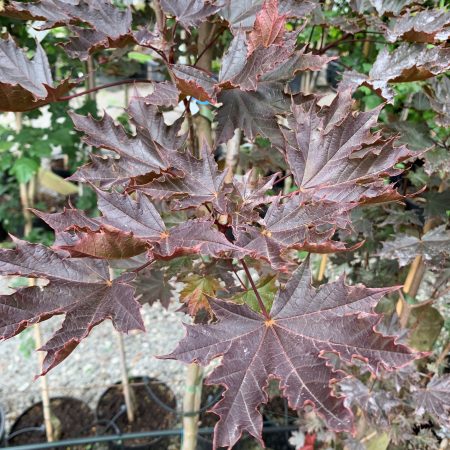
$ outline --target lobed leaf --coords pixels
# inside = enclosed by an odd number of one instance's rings
[[[379,53],[375,62],[370,71],[368,76],[352,71],[344,72],[343,79],[340,85],[340,89],[355,88],[361,85],[365,85],[371,87],[382,97],[392,103],[394,96],[394,91],[387,85],[390,83],[407,82],[424,80],[445,72],[450,68],[450,49],[438,46],[429,48],[424,44],[413,44],[403,43],[390,54],[385,46]]]
[[[208,17],[219,11],[221,7],[221,2],[217,2],[216,5],[214,1],[206,0],[161,0],[161,5],[164,11],[173,16],[186,28],[194,27],[199,25]]]
[[[111,281],[107,264],[102,261],[87,258],[69,259],[68,254],[55,251],[38,244],[16,241],[16,249],[0,249],[0,274],[5,275],[18,275],[36,279],[43,279],[49,282],[43,287],[33,286],[18,289],[14,294],[0,296],[0,339],[7,339],[17,334],[25,328],[56,315],[64,314],[65,318],[61,327],[40,350],[47,352],[42,369],[42,376],[62,361],[74,350],[81,340],[87,337],[93,327],[110,318],[118,331],[127,332],[137,329],[144,330],[144,324],[139,312],[140,306],[134,297],[134,290],[129,283],[134,278],[131,273]]]
[[[433,43],[445,42],[450,36],[450,13],[441,8],[434,10],[425,10],[414,13],[410,11],[403,15],[390,21],[386,34],[386,39],[390,42],[394,42],[400,39],[413,42],[434,44]]]
[[[450,254],[450,231],[446,230],[445,224],[433,229],[426,233],[420,238],[410,235],[402,234],[397,236],[394,240],[384,242],[382,250],[380,252],[380,256],[385,258],[398,260],[400,266],[405,266],[412,262],[416,256],[422,255],[427,263],[434,265],[438,265],[443,262]]]
[[[421,416],[425,413],[427,413],[438,420],[443,426],[449,426],[449,419],[448,412],[450,408],[450,375],[443,375],[441,376],[434,376],[424,389],[420,389],[414,393],[415,400],[417,404],[416,409],[416,413]]]
[[[268,318],[256,313],[245,305],[238,305],[218,300],[211,300],[210,304],[218,321],[210,325],[186,325],[187,334],[174,351],[164,357],[183,361],[187,363],[195,362],[205,365],[221,355],[222,361],[207,378],[207,384],[221,384],[226,389],[221,400],[211,410],[221,417],[215,427],[213,447],[233,447],[245,430],[261,442],[262,418],[257,408],[268,401],[266,390],[269,378],[280,379],[280,388],[292,409],[299,409],[310,403],[322,415],[332,430],[351,430],[353,419],[351,412],[345,407],[343,398],[334,396],[330,384],[344,375],[331,367],[327,354],[334,353],[342,360],[350,363],[356,358],[364,361],[374,373],[381,367],[392,368],[404,365],[417,357],[404,346],[395,343],[393,337],[386,337],[374,330],[381,317],[373,312],[373,308],[381,297],[396,288],[370,289],[360,285],[352,287],[345,285],[343,278],[323,286],[318,291],[312,287],[308,261],[294,273],[284,289],[279,290]]]
[[[371,129],[376,126],[380,108],[357,114],[352,113],[353,102],[350,91],[340,91],[330,106],[319,109],[317,105],[318,98],[314,101],[292,106],[293,116],[288,120],[290,130],[284,130],[286,158],[296,183],[302,192],[319,200],[338,201],[342,203],[386,201],[397,197],[394,189],[381,183],[382,177],[396,174],[395,164],[413,155],[405,146],[394,147],[394,138],[383,140],[379,133],[372,133]]]
[[[78,82],[72,82],[66,79],[56,85],[53,81],[49,64],[47,57],[39,42],[36,43],[36,52],[33,59],[28,59],[24,51],[17,47],[13,39],[9,37],[7,40],[0,39],[0,111],[9,111],[22,112],[31,110],[55,101],[64,96],[67,92],[78,84]]]

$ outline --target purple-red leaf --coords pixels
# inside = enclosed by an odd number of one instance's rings
[[[425,10],[414,13],[410,12],[391,21],[387,30],[386,37],[389,42],[394,42],[399,39],[415,42],[426,43],[445,42],[450,36],[450,13],[441,8],[434,10]]]
[[[221,7],[221,1],[217,2],[206,0],[161,0],[161,5],[164,11],[169,14],[175,16],[178,21],[186,28],[197,26],[204,21],[207,17],[212,15],[219,11]]]
[[[83,140],[89,145],[114,151],[117,155],[115,164],[121,169],[115,174],[111,174],[111,179],[118,183],[127,178],[135,177],[153,172],[158,173],[168,168],[161,151],[153,142],[147,139],[139,133],[133,137],[129,137],[121,125],[114,123],[113,119],[105,113],[102,119],[98,121],[89,116],[85,117],[71,112],[71,117],[74,123],[76,129],[85,133]],[[90,164],[83,167],[73,176],[69,179],[80,181],[94,181],[97,179],[95,167]],[[114,157],[109,156],[105,156],[103,160],[108,161]]]
[[[282,46],[274,45],[268,47],[260,46],[253,50],[251,54],[247,55],[248,49],[247,39],[245,33],[241,31],[236,35],[231,43],[229,48],[223,59],[221,70],[219,74],[219,83],[222,88],[239,87],[243,90],[256,90],[259,79],[265,74],[284,62],[291,56],[294,51],[295,45],[295,36],[288,36],[284,41]]]
[[[336,228],[345,228],[349,226],[350,220],[348,213],[352,206],[348,204],[329,203],[325,202],[315,203],[302,203],[297,196],[284,203],[273,201],[264,218],[259,221],[261,227],[257,228],[253,225],[243,226],[235,231],[238,235],[236,244],[251,253],[253,257],[266,259],[275,269],[284,270],[288,265],[283,255],[290,249],[306,250],[321,253],[330,253],[347,249],[343,243],[330,240]]]
[[[370,71],[368,76],[354,71],[345,72],[340,87],[341,90],[348,88],[355,88],[361,85],[369,86],[385,99],[392,103],[394,96],[394,92],[387,84],[392,83],[418,81],[427,79],[447,71],[450,67],[450,49],[437,46],[429,49],[425,44],[413,44],[403,43],[390,54],[385,46],[379,53],[375,62]]]
[[[397,259],[400,266],[405,266],[412,262],[416,256],[421,255],[424,259],[426,263],[436,266],[443,264],[446,259],[450,256],[450,231],[446,230],[446,226],[442,225],[431,230],[426,233],[420,238],[411,235],[401,234],[396,236],[394,240],[383,242],[383,248],[380,252],[380,257],[391,259]]]
[[[110,193],[97,190],[98,200],[98,206],[103,215],[92,219],[78,219],[79,227],[75,226],[65,219],[72,217],[83,217],[79,211],[71,210],[70,215],[66,213],[47,214],[38,212],[39,217],[45,221],[57,231],[57,238],[53,247],[66,250],[74,257],[88,256],[98,258],[111,259],[128,258],[142,253],[149,249],[152,258],[165,259],[186,254],[200,254],[218,257],[243,257],[247,252],[228,241],[224,234],[215,228],[213,222],[208,220],[191,220],[171,228],[167,228],[157,210],[145,195],[138,193],[135,201],[127,194]]]
[[[385,202],[391,193],[395,199],[395,191],[381,183],[381,177],[398,173],[393,167],[396,163],[413,155],[405,146],[394,147],[394,139],[383,140],[378,133],[372,133],[370,129],[376,126],[380,108],[353,115],[351,94],[349,90],[339,93],[330,106],[319,109],[317,101],[292,106],[293,116],[289,121],[290,130],[283,130],[286,141],[286,157],[297,186],[315,198],[334,201],[361,202],[368,198],[373,202],[379,197]]]
[[[245,430],[261,442],[262,418],[257,408],[268,400],[266,388],[269,379],[273,377],[280,380],[280,386],[292,409],[299,409],[310,403],[325,418],[329,427],[335,430],[352,430],[353,416],[344,405],[343,398],[334,395],[330,384],[343,376],[342,372],[334,371],[326,355],[333,352],[343,361],[350,363],[356,358],[364,361],[374,373],[381,367],[392,368],[404,365],[416,358],[406,346],[396,344],[394,338],[384,336],[374,330],[381,317],[372,311],[381,296],[397,288],[370,289],[360,285],[352,287],[345,285],[343,278],[323,286],[318,291],[312,287],[308,261],[295,272],[284,289],[279,290],[268,319],[245,306],[212,299],[210,303],[218,322],[210,325],[187,326],[187,335],[172,353],[164,357],[176,359],[189,363],[196,362],[205,365],[215,358],[222,356],[221,364],[208,376],[207,383],[223,385],[226,390],[220,402],[211,410],[221,417],[215,428],[213,447],[233,447]]]
[[[166,107],[170,106],[175,107],[179,104],[179,92],[176,86],[172,82],[164,81],[166,82],[154,83],[154,91],[143,99],[146,104]]]
[[[167,273],[162,267],[154,267],[153,266],[141,270],[137,275],[133,285],[136,289],[137,298],[141,304],[147,303],[151,305],[159,300],[162,306],[166,309],[169,307],[171,299],[174,297],[174,287],[170,284]]]
[[[32,60],[28,59],[25,53],[21,49],[17,47],[12,38],[6,40],[0,39],[0,111],[13,111],[18,112],[31,110],[57,100],[78,84],[77,82],[72,82],[67,79],[63,80],[60,84],[55,85],[53,81],[50,68],[46,54],[38,42],[35,55]]]
[[[240,31],[251,31],[254,25],[257,15],[261,10],[263,4],[263,0],[225,0],[223,8],[218,13],[227,20],[233,32]],[[278,6],[279,13],[291,17],[302,19],[317,7],[317,0],[281,0]]]
[[[212,103],[216,103],[216,81],[205,71],[191,66],[179,64],[175,64],[169,67],[175,79],[178,88],[183,95],[187,96],[191,96],[201,101],[207,101]]]
[[[222,91],[218,96],[218,100],[222,105],[217,112],[216,119],[218,123],[216,134],[216,142],[221,143],[226,142],[233,137],[235,128],[241,128],[244,132],[249,140],[253,140],[258,136],[270,139],[273,145],[281,148],[283,145],[283,137],[279,128],[276,115],[281,114],[286,114],[289,110],[291,103],[290,97],[284,93],[284,87],[282,83],[260,82],[256,91],[242,91],[237,88]]]
[[[285,31],[286,15],[280,15],[278,9],[278,0],[266,0],[260,12],[256,15],[256,19],[252,30],[249,35],[249,54],[253,53],[259,46],[268,47],[272,45],[277,45],[281,46],[283,43],[283,38]]]
[[[201,150],[201,159],[196,158],[186,151],[186,153],[172,152],[167,155],[170,165],[183,173],[183,176],[175,177],[169,175],[165,175],[161,178],[144,185],[136,187],[137,189],[155,199],[162,200],[173,200],[174,208],[181,209],[196,207],[204,203],[212,203],[216,209],[222,212],[225,210],[226,201],[225,194],[230,191],[224,187],[224,182],[227,171],[219,172],[212,153],[205,142]]]
[[[417,390],[414,394],[414,396],[416,403],[416,413],[421,416],[425,413],[427,413],[438,420],[443,426],[448,427],[450,423],[448,412],[450,409],[450,375],[447,374],[440,377],[438,376],[434,376],[425,388]]]
[[[121,125],[115,124],[112,118],[105,113],[102,119],[96,121],[90,116],[86,117],[76,114],[70,113],[76,129],[85,133],[84,141],[92,146],[113,151],[117,156],[105,155],[101,156],[91,155],[92,162],[80,168],[70,179],[85,182],[99,182],[104,187],[122,183],[132,178],[146,175],[150,173],[158,174],[170,167],[164,155],[164,149],[175,150],[183,145],[185,138],[178,136],[182,121],[178,121],[170,127],[165,124],[163,116],[154,105],[148,104],[146,98],[134,97],[129,104],[128,112],[132,122],[136,127],[136,135],[131,137],[127,134]]]
[[[68,55],[74,58],[87,59],[90,53],[96,49],[112,47],[122,47],[130,44],[139,43],[139,32],[135,35],[131,29],[131,12],[130,8],[122,9],[115,6],[110,2],[105,0],[93,1],[82,0],[78,1],[62,0],[42,0],[35,2],[9,2],[2,14],[23,19],[32,19],[45,22],[43,25],[39,25],[39,29],[47,29],[65,25],[76,35],[64,46]],[[75,26],[81,22],[90,28]],[[153,40],[157,40],[156,35]]]
[[[65,319],[61,327],[41,349],[47,352],[42,369],[42,375],[61,362],[72,352],[81,340],[87,337],[93,327],[107,319],[111,319],[114,325],[119,331],[126,332],[137,329],[144,330],[144,325],[139,311],[140,305],[134,298],[134,290],[129,284],[134,275],[128,274],[111,281],[107,264],[102,261],[90,259],[69,259],[66,254],[56,252],[39,244],[31,244],[18,240],[16,249],[0,250],[0,274],[5,275],[17,275],[37,279],[43,279],[49,281],[43,288],[36,286],[21,288],[11,295],[0,296],[0,339],[10,338],[32,324],[45,320],[55,315],[65,314]]]

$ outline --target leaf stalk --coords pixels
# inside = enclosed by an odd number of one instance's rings
[[[260,295],[252,277],[248,267],[244,260],[242,258],[241,262],[244,270],[248,279],[257,299],[260,308],[263,315],[267,320],[271,320],[271,317],[265,306],[263,301]]]

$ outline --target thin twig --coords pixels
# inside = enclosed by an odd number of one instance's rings
[[[235,268],[232,268],[232,269],[238,280],[242,286],[245,290],[248,290],[248,288],[243,281],[239,275]]]
[[[216,41],[219,38],[223,31],[223,27],[222,29],[221,27],[214,37],[203,49],[199,54],[196,59],[193,65],[195,67],[201,58],[205,53]]]
[[[90,89],[81,92],[68,96],[59,97],[56,101],[60,102],[65,101],[67,101],[80,96],[86,95],[99,90],[111,87],[135,83],[152,83],[152,80],[139,80],[132,79],[128,80],[124,80],[116,82],[109,83]]]
[[[268,312],[260,295],[254,282],[248,267],[243,259],[242,258],[241,262],[247,277],[249,281],[257,299],[260,308],[262,313],[267,320],[270,321],[271,319],[269,312]]]
[[[154,263],[154,260],[150,260],[148,261],[142,265],[130,271],[136,273],[142,270],[150,265]]]
[[[320,54],[322,54],[328,50],[329,49],[334,47],[344,41],[348,38],[352,36],[350,33],[346,33],[340,38],[332,42],[328,45],[321,49]]]

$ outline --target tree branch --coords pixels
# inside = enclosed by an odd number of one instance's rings
[[[153,83],[153,80],[140,80],[131,79],[125,80],[110,83],[99,86],[68,96],[64,96],[57,99],[58,102],[67,101],[80,96],[86,95],[99,90],[111,87],[129,84],[138,83]]]

